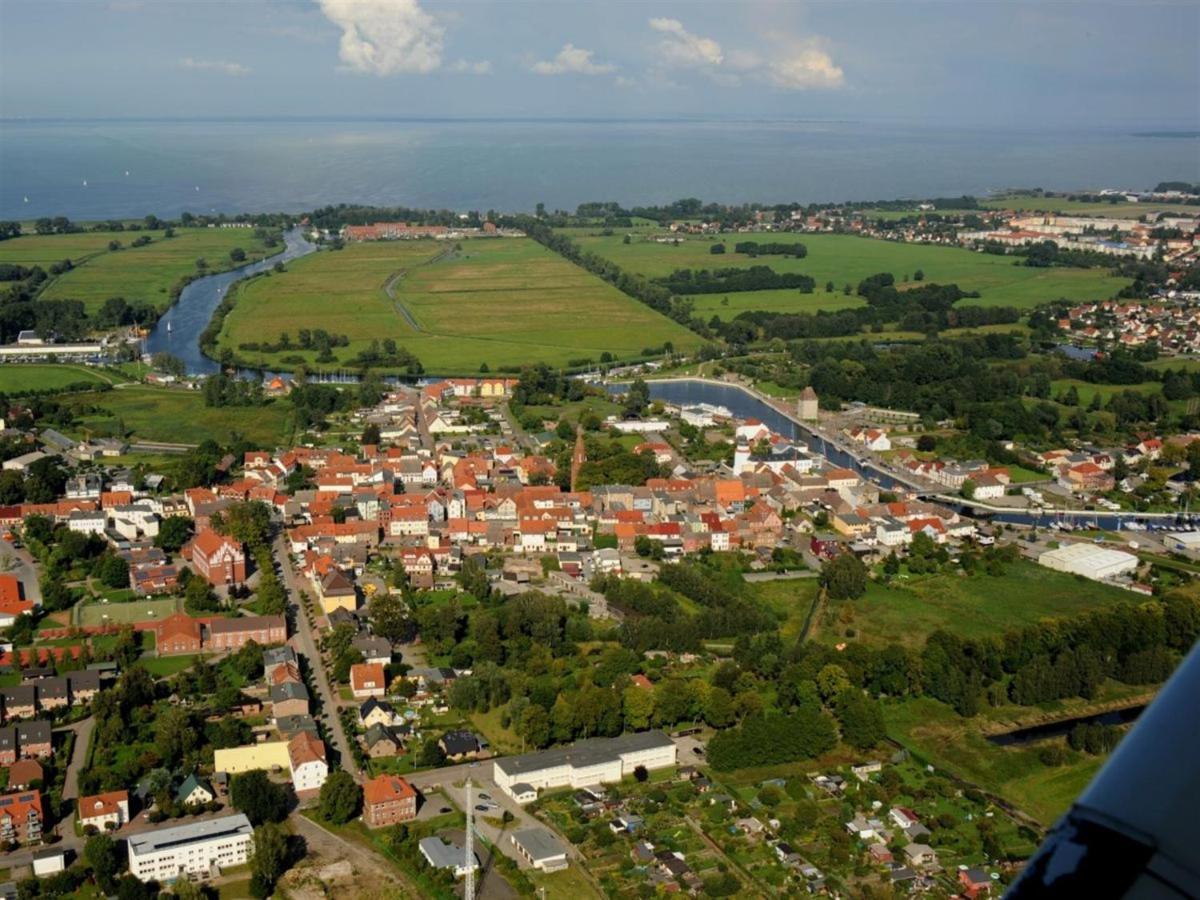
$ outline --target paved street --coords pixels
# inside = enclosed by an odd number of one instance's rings
[[[89,715],[86,719],[55,730],[55,732],[71,731],[75,733],[75,742],[71,759],[66,770],[64,786],[62,796],[62,800],[75,800],[79,799],[78,782],[79,774],[86,760],[88,747],[96,722],[94,716]]]
[[[288,592],[290,605],[294,615],[295,633],[289,641],[297,651],[307,659],[319,697],[321,712],[317,715],[322,716],[340,759],[341,766],[358,780],[360,775],[337,714],[338,707],[336,695],[332,690],[322,657],[318,651],[316,639],[301,603],[300,595],[305,586],[292,564],[285,537],[281,532],[273,543],[274,556],[280,567],[282,581]]]

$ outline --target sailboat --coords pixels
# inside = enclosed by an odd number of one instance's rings
[[[172,322],[168,319],[167,326],[167,331],[169,335],[172,331]]]
[[[86,179],[84,179],[82,183],[83,187],[87,187],[88,185],[88,183]]]

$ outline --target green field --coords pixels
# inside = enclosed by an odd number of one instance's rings
[[[164,598],[118,603],[88,603],[79,607],[80,624],[86,626],[96,626],[108,624],[122,624],[164,619],[180,610],[178,598]]]
[[[1090,404],[1094,396],[1099,395],[1102,403],[1106,403],[1112,396],[1129,391],[1133,391],[1144,394],[1161,393],[1162,386],[1160,382],[1146,382],[1135,384],[1117,385],[1097,384],[1076,379],[1057,379],[1051,382],[1051,397],[1057,397],[1074,385],[1079,398],[1080,404],[1086,407]]]
[[[18,393],[28,391],[61,389],[75,383],[90,382],[105,384],[120,380],[101,370],[85,366],[61,364],[18,364],[6,363],[0,365],[0,393]]]
[[[866,276],[889,271],[901,282],[920,268],[926,283],[956,283],[964,290],[979,290],[981,298],[961,301],[961,305],[1032,307],[1061,298],[1072,300],[1105,299],[1114,296],[1129,280],[1110,276],[1106,271],[1062,268],[1043,269],[1014,265],[1014,259],[950,247],[904,243],[836,234],[763,234],[759,235],[724,235],[719,240],[727,245],[727,253],[713,256],[708,249],[719,239],[704,237],[682,239],[678,246],[637,238],[625,245],[622,236],[575,236],[579,244],[629,270],[651,277],[663,277],[680,268],[704,269],[766,265],[780,273],[801,272],[816,279],[815,293],[778,290],[692,296],[696,313],[705,318],[715,314],[726,320],[745,310],[804,312],[822,309],[836,310],[862,304],[859,298],[842,294],[844,284],[855,285]],[[765,242],[799,242],[805,244],[809,253],[803,260],[775,256],[754,258],[732,252],[733,245],[742,240]],[[823,288],[831,280],[836,290],[827,294]]]
[[[75,299],[83,301],[89,312],[98,309],[107,298],[121,296],[131,303],[148,303],[164,310],[171,302],[171,290],[182,277],[197,272],[196,260],[203,257],[208,264],[208,273],[232,268],[229,252],[236,247],[243,248],[250,262],[283,249],[282,242],[269,251],[251,229],[180,228],[172,238],[164,238],[162,232],[102,232],[60,235],[26,235],[0,243],[0,261],[47,267],[66,258],[73,261],[74,269],[50,280],[39,296],[44,299]],[[149,236],[153,242],[143,247],[131,247],[130,242],[142,235]],[[118,240],[124,248],[114,252],[107,250],[110,240]]]
[[[1102,765],[1103,758],[1072,754],[1072,762],[1060,767],[1047,767],[1038,760],[1038,744],[1021,747],[1000,747],[989,742],[980,732],[981,719],[962,719],[948,706],[928,697],[884,704],[884,711],[888,734],[933,763],[1002,796],[1048,827],[1075,799]],[[1041,710],[1031,709],[1025,714],[1037,714]]]
[[[587,358],[597,360],[604,351],[625,359],[670,340],[676,348],[695,347],[697,336],[528,239],[466,241],[459,251],[431,242],[388,242],[351,245],[340,251],[319,253],[291,264],[287,273],[253,280],[240,288],[219,340],[249,362],[278,363],[279,357],[297,354],[315,363],[315,352],[262,353],[236,350],[243,343],[275,340],[286,330],[294,341],[300,327],[347,335],[350,345],[335,351],[339,363],[345,364],[376,339],[391,338],[418,357],[427,371],[440,374],[477,372],[485,362],[492,371],[540,361],[556,365]],[[392,300],[383,288],[397,273]]]
[[[238,432],[252,442],[267,447],[275,447],[291,436],[291,404],[285,400],[275,400],[262,407],[206,407],[200,393],[176,389],[137,385],[101,394],[84,393],[62,398],[65,404],[81,411],[98,407],[98,412],[86,411],[79,416],[80,424],[71,430],[77,433],[89,432],[94,436],[113,436],[123,432],[142,440],[197,444],[210,437],[226,443],[233,432]]]
[[[889,585],[871,582],[864,597],[849,602],[831,604],[821,627],[819,638],[832,642],[845,640],[847,628],[855,631],[854,639],[878,645],[894,642],[920,648],[927,636],[941,627],[967,637],[995,636],[1011,628],[1033,624],[1043,619],[1073,615],[1105,604],[1136,602],[1137,596],[1124,590],[1040,567],[1035,563],[1023,560],[1011,564],[1001,576],[943,574],[898,578]]]

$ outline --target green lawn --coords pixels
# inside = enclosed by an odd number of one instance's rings
[[[272,448],[287,440],[291,433],[292,407],[288,400],[275,400],[262,407],[206,407],[200,393],[180,389],[138,385],[102,394],[78,394],[63,399],[65,403],[81,410],[97,407],[100,412],[86,412],[80,416],[81,427],[74,431],[88,430],[95,435],[127,433],[138,439],[179,443],[199,443],[209,437],[226,443],[232,433],[237,432],[256,444]]]
[[[741,311],[757,309],[794,312],[843,309],[861,302],[858,297],[842,295],[842,287],[876,273],[891,272],[903,288],[905,278],[922,269],[926,283],[957,283],[963,290],[979,290],[981,298],[960,301],[960,305],[1032,307],[1061,298],[1073,300],[1102,299],[1114,296],[1129,280],[1110,276],[1105,270],[1060,268],[1042,269],[1014,265],[1014,258],[977,253],[959,248],[897,242],[833,234],[782,234],[774,235],[723,235],[720,239],[728,249],[724,255],[712,255],[709,248],[719,239],[710,237],[681,239],[679,246],[638,238],[624,245],[622,235],[577,237],[580,246],[611,260],[626,269],[652,277],[668,276],[673,270],[766,265],[778,272],[802,272],[816,279],[816,292],[804,295],[796,291],[769,291],[691,296],[697,313],[706,318],[714,313],[728,320]],[[803,259],[774,256],[753,258],[732,252],[733,245],[742,240],[803,243],[809,251]],[[833,293],[824,292],[828,280],[836,285]]]
[[[163,598],[117,603],[89,603],[79,607],[80,624],[87,626],[132,623],[154,620],[162,620],[175,613],[178,608],[177,598]]]
[[[57,390],[82,382],[93,382],[102,384],[113,383],[113,377],[98,369],[79,365],[57,364],[27,364],[5,363],[0,366],[0,393],[8,394],[39,390]]]
[[[780,631],[785,640],[797,638],[810,611],[818,588],[818,578],[795,578],[790,579],[751,583],[746,586],[751,597],[767,606],[779,615],[781,622]]]
[[[183,655],[160,657],[144,657],[139,661],[149,673],[157,677],[168,677],[185,670],[193,665],[201,657],[201,655]]]
[[[885,703],[884,713],[889,735],[931,762],[1002,796],[1045,825],[1050,825],[1070,805],[1100,768],[1104,758],[1072,753],[1068,765],[1049,767],[1038,761],[1038,744],[1021,747],[1001,747],[991,743],[980,732],[981,719],[962,719],[948,706],[930,697]],[[1036,715],[1039,709],[1027,711]]]
[[[493,370],[541,361],[556,365],[587,358],[596,360],[606,351],[621,359],[639,356],[642,350],[670,341],[679,348],[696,346],[700,338],[604,282],[527,239],[464,241],[461,250],[429,262],[451,248],[442,243],[397,241],[349,245],[341,251],[319,253],[290,264],[288,273],[253,280],[241,287],[220,335],[221,346],[232,348],[248,361],[273,363],[293,353],[315,363],[315,352],[294,351],[267,354],[238,349],[241,344],[276,340],[286,330],[294,342],[299,328],[321,329],[349,337],[349,347],[335,350],[339,363],[346,363],[376,339],[391,338],[417,356],[431,373],[476,373],[484,362]],[[395,302],[383,288],[399,272],[405,273],[394,282]],[[404,315],[405,311],[418,326],[414,329]]]
[[[1137,596],[1126,591],[1042,567],[1024,560],[1011,564],[1002,576],[944,574],[898,578],[889,585],[871,582],[864,597],[844,603],[831,603],[819,637],[830,642],[847,640],[847,629],[854,629],[856,639],[874,644],[899,643],[916,648],[922,645],[927,635],[942,627],[968,637],[994,636],[1010,628],[1037,623],[1041,619],[1073,615],[1102,605],[1136,602]]]
[[[0,244],[0,261],[43,266],[69,257],[76,267],[52,280],[39,295],[43,299],[76,299],[84,302],[89,311],[97,309],[110,297],[121,296],[131,303],[148,303],[164,310],[171,303],[171,290],[182,277],[197,272],[196,260],[206,259],[209,273],[234,267],[228,253],[239,246],[251,261],[282,250],[282,242],[270,250],[248,229],[191,228],[178,230],[173,238],[164,238],[161,232],[134,232],[44,236],[22,236]],[[149,236],[152,243],[141,247],[131,247],[130,242],[142,235]],[[124,249],[112,251],[107,250],[110,239],[120,241]]]

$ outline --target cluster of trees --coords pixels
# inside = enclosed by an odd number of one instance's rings
[[[352,408],[356,400],[352,393],[340,391],[335,386],[305,382],[297,384],[289,396],[295,412],[297,427],[302,429],[325,428],[329,415]]]
[[[208,376],[204,381],[202,392],[205,407],[229,407],[262,406],[268,402],[261,381],[255,378],[244,378],[232,377],[221,371]]]
[[[400,346],[391,338],[386,338],[381,341],[373,339],[367,348],[360,351],[357,356],[348,361],[349,365],[367,367],[386,367],[403,369],[406,374],[416,376],[424,373],[423,366],[415,354]]]
[[[543,363],[523,368],[512,395],[512,403],[514,407],[514,415],[520,418],[520,414],[516,411],[532,405],[548,405],[560,402],[574,402],[584,398],[587,388],[579,379],[571,378],[560,370],[553,369]]]
[[[963,716],[975,715],[984,699],[994,703],[1009,701],[1027,706],[1072,696],[1091,698],[1106,677],[1137,685],[1162,682],[1200,634],[1200,604],[1186,597],[1173,595],[1137,606],[1123,605],[1008,632],[996,639],[968,640],[940,631],[931,635],[921,655],[923,691],[953,706]]]
[[[778,273],[763,264],[743,268],[727,268],[708,270],[677,269],[669,275],[654,280],[674,294],[704,294],[785,289],[797,290],[803,293],[811,293],[815,288],[815,282],[812,277],[799,273]]]
[[[588,490],[595,485],[614,484],[643,485],[649,478],[665,477],[670,471],[657,462],[653,454],[635,454],[616,441],[602,439],[588,435],[585,439],[587,459],[580,468],[577,481],[577,490]],[[569,447],[563,454],[564,459],[558,460],[557,475],[560,484],[569,487],[570,483]]]
[[[295,350],[318,351],[318,361],[332,361],[332,349],[336,347],[344,347],[349,345],[349,338],[343,334],[332,334],[324,329],[299,329],[297,340],[294,344],[289,332],[281,332],[276,342],[246,342],[239,345],[239,350],[250,352],[277,353],[287,352]],[[321,359],[328,355],[329,360]]]
[[[760,243],[752,241],[744,241],[735,244],[735,252],[746,254],[755,257],[761,255],[777,255],[803,258],[807,256],[807,249],[804,244],[797,242],[780,242]]]

